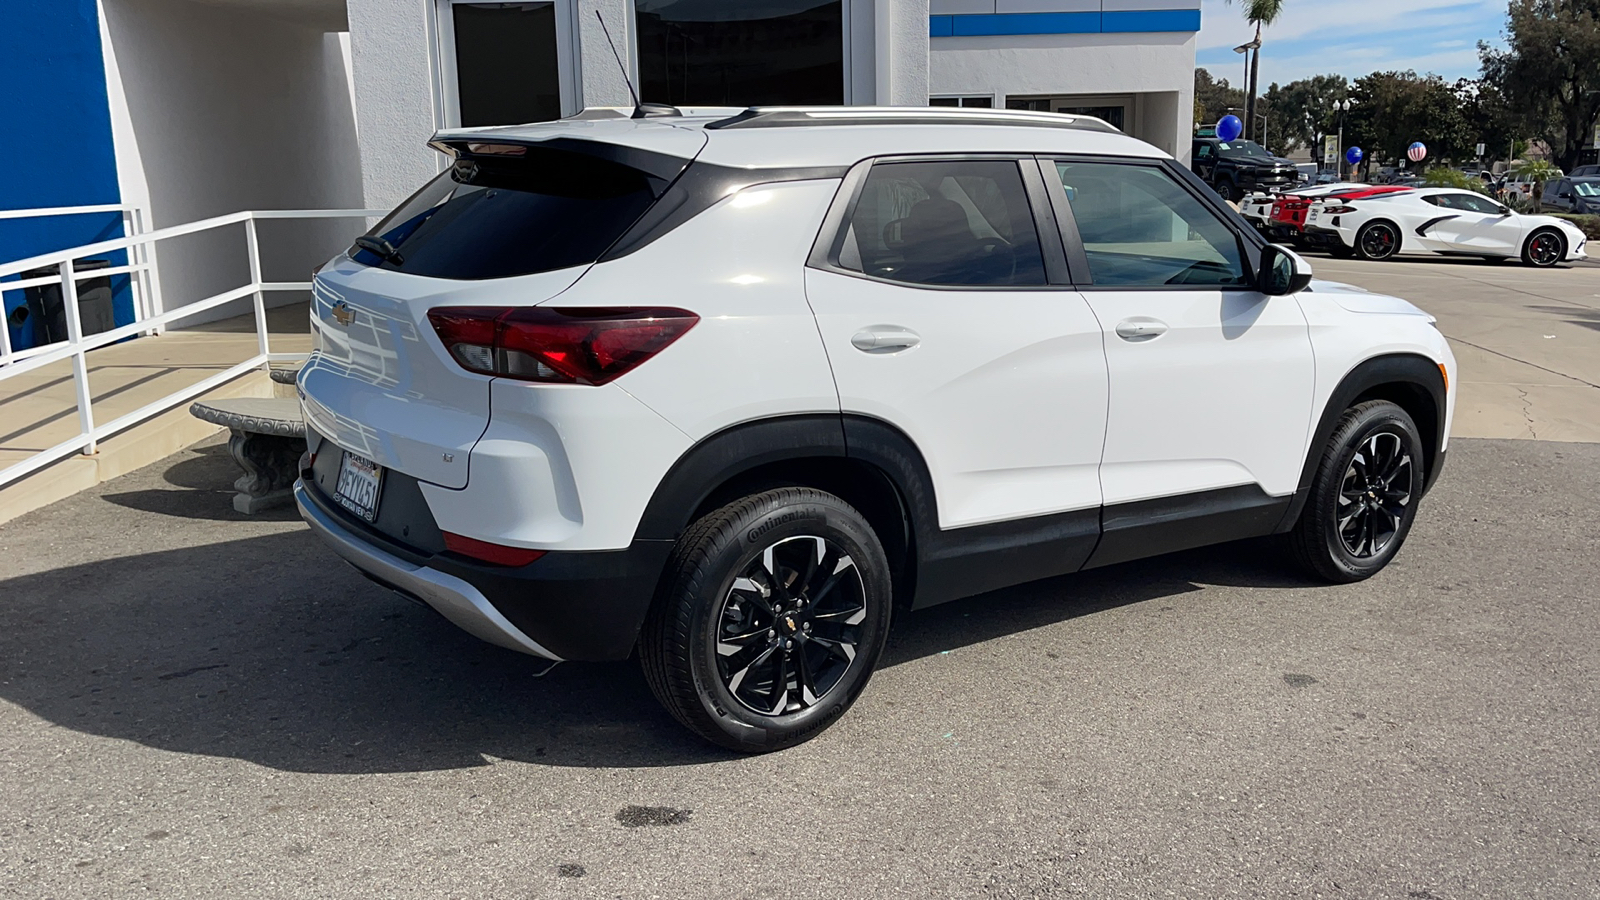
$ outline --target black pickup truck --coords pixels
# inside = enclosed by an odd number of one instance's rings
[[[1293,161],[1273,155],[1260,145],[1248,140],[1222,141],[1214,136],[1200,134],[1193,140],[1191,169],[1225,199],[1236,202],[1253,190],[1278,191],[1296,186],[1299,181],[1299,173]]]

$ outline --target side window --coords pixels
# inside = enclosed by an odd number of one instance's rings
[[[1046,284],[1043,256],[1017,162],[1010,160],[888,162],[873,166],[848,222],[838,261],[841,267],[876,277],[915,284],[965,286],[1029,286]]]
[[[1209,144],[1203,143],[1198,145],[1196,153],[1196,158],[1203,160],[1210,159],[1213,154],[1213,147]]]
[[[1499,206],[1488,198],[1475,195],[1464,195],[1456,195],[1454,207],[1473,212],[1494,215],[1499,214],[1500,210]]]
[[[1193,286],[1248,287],[1255,281],[1247,275],[1238,236],[1230,226],[1158,167],[1136,164],[1057,162],[1055,167],[1068,196],[1095,285],[1125,287]]]
[[[1422,198],[1426,203],[1443,208],[1449,208],[1446,195],[1429,195]]]

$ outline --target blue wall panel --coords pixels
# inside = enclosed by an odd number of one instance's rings
[[[0,0],[0,133],[8,138],[0,143],[0,209],[112,204],[120,201],[96,0]],[[122,235],[120,215],[113,214],[0,221],[0,263]],[[132,321],[132,305],[126,288],[118,290],[115,304],[118,324]],[[12,309],[24,303],[23,291],[3,294],[8,326]],[[31,346],[31,328],[11,329],[14,347]],[[111,264],[125,264],[122,253]]]

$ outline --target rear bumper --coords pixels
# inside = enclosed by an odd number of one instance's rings
[[[551,660],[614,660],[627,658],[631,653],[672,545],[671,541],[635,541],[626,551],[552,552],[526,567],[512,568],[478,563],[450,553],[427,554],[394,542],[335,505],[316,486],[297,481],[294,493],[301,515],[315,533],[341,557],[378,583],[426,604],[462,629],[488,643]]]

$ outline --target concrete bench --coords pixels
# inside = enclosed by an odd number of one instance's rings
[[[292,503],[292,486],[297,477],[298,461],[306,449],[306,430],[297,398],[237,398],[191,404],[190,411],[196,418],[229,428],[232,435],[228,444],[229,453],[245,473],[235,483],[236,494],[232,501],[235,510],[246,515]]]

